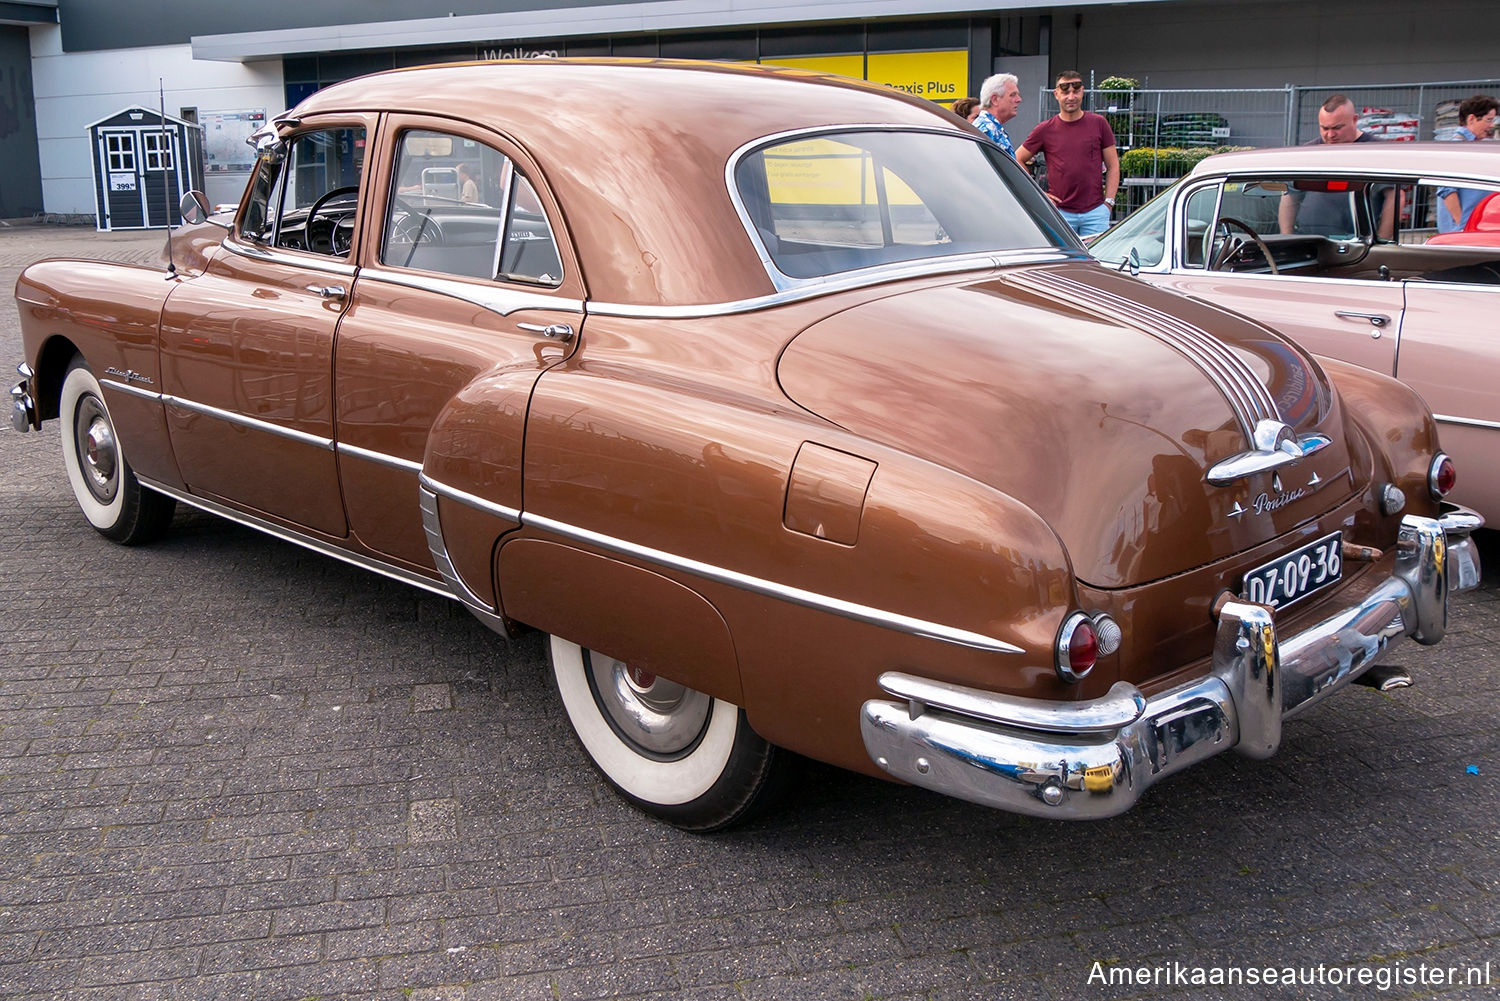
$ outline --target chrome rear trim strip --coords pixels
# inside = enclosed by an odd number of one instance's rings
[[[1500,422],[1454,416],[1450,415],[1434,414],[1434,420],[1440,423],[1477,427],[1489,429],[1500,429]]]
[[[487,626],[504,636],[511,634],[502,616],[498,615],[495,608],[480,599],[466,584],[454,566],[447,551],[442,529],[436,493],[423,484],[418,492],[424,530],[433,562],[448,586],[450,596],[456,598]]]
[[[419,482],[420,488],[435,494],[516,523],[521,524],[523,519],[522,512],[447,485],[422,474]]]
[[[754,593],[787,601],[801,606],[829,612],[850,619],[971,648],[1010,654],[1025,653],[1022,648],[970,631],[895,613],[792,587],[629,542],[541,516],[522,513],[523,524],[663,567],[678,570]]]
[[[450,599],[457,599],[441,582],[363,554],[352,552],[319,539],[308,536],[271,521],[139,476],[142,485],[186,504],[280,539],[355,566]]]

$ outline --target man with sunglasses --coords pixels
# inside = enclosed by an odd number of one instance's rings
[[[1084,237],[1096,235],[1107,230],[1120,181],[1119,159],[1112,128],[1103,116],[1082,110],[1084,85],[1080,73],[1070,70],[1058,74],[1054,93],[1060,109],[1058,114],[1036,126],[1016,152],[1018,163],[1027,167],[1038,152],[1045,154],[1049,197],[1075,232]]]

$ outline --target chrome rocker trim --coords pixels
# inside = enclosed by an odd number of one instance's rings
[[[860,725],[867,752],[881,768],[897,779],[966,800],[1018,813],[1061,819],[1097,819],[1124,813],[1153,783],[1231,747],[1255,759],[1270,757],[1280,746],[1282,721],[1353,682],[1383,655],[1391,643],[1408,636],[1423,644],[1437,643],[1445,633],[1449,593],[1478,585],[1479,558],[1469,533],[1484,523],[1476,513],[1455,507],[1438,518],[1404,517],[1392,572],[1354,605],[1295,635],[1278,637],[1270,608],[1238,601],[1228,602],[1220,613],[1209,675],[1148,698],[1130,683],[1118,681],[1104,697],[1079,704],[1020,698],[893,673],[880,676],[880,687],[900,701],[869,700],[862,707]]]
[[[308,536],[269,520],[143,477],[138,477],[142,486],[175,499],[183,503],[318,553],[450,599],[457,599],[441,582],[363,554],[352,552],[317,538]]]

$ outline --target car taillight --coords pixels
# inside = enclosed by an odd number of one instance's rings
[[[1430,493],[1434,499],[1440,500],[1452,491],[1456,483],[1456,469],[1451,459],[1444,453],[1439,452],[1434,458],[1429,469],[1428,482]]]
[[[1088,675],[1095,665],[1099,656],[1099,639],[1092,620],[1082,612],[1074,612],[1064,621],[1056,645],[1056,670],[1062,681],[1071,683],[1080,681]]]

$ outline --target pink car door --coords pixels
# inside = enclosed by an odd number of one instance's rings
[[[1440,444],[1453,458],[1458,470],[1458,485],[1450,499],[1477,509],[1491,525],[1500,524],[1500,399],[1495,376],[1500,364],[1500,325],[1500,284],[1454,283],[1427,280],[1405,282],[1406,306],[1402,328],[1396,375],[1420,393],[1440,423]]]

